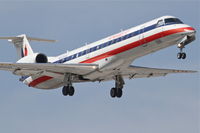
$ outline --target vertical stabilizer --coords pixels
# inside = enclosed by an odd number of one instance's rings
[[[24,34],[14,37],[0,37],[0,39],[5,39],[14,44],[15,48],[16,48],[17,54],[19,58],[19,59],[29,55],[35,54],[34,53],[29,43],[29,41],[32,41],[30,40],[34,41],[49,42],[56,42],[56,40],[43,39],[39,38],[28,37]]]
[[[27,35],[20,35],[18,36],[14,39],[9,39],[9,41],[13,43],[17,51],[18,56],[19,58],[23,58],[25,56],[33,54],[33,51],[26,36]]]

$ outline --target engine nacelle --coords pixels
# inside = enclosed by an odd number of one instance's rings
[[[17,63],[47,63],[48,62],[48,58],[45,54],[39,53],[34,53],[36,54],[29,55],[24,57],[17,61]]]
[[[36,56],[35,61],[37,63],[47,63],[48,61],[48,59],[46,55],[41,53],[40,53]]]

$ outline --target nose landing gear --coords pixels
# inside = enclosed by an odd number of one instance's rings
[[[183,49],[185,45],[183,43],[179,43],[181,44],[178,44],[178,49],[179,47],[180,51],[177,55],[177,58],[180,59],[186,59],[186,54],[187,53],[183,52]]]
[[[180,59],[186,59],[186,53],[182,52],[180,52],[177,54],[177,58]]]

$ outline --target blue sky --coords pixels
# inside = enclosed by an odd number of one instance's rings
[[[1,83],[0,92],[0,132],[13,133],[17,132],[42,133],[46,132],[51,133],[60,132],[58,133],[71,132],[79,133],[86,132],[93,132],[97,133],[108,132],[113,132],[117,133],[126,132],[149,133],[175,133],[179,132],[184,133],[197,133],[199,124],[198,119],[200,118],[198,114],[199,106],[199,74],[187,74],[169,75],[166,77],[143,79],[126,80],[124,94],[121,99],[113,99],[109,97],[110,88],[114,85],[113,81],[102,83],[93,83],[75,84],[76,92],[73,97],[63,97],[61,93],[61,89],[57,89],[48,91],[30,88],[17,81],[18,77],[8,72],[0,71],[0,79]],[[37,42],[31,42],[34,51],[45,53],[50,56],[54,56],[79,47],[83,45],[100,39],[118,32],[122,29],[126,29],[164,15],[172,15],[176,16],[186,23],[197,29],[197,40],[186,47],[187,56],[187,60],[177,60],[176,57],[178,50],[176,46],[165,49],[137,60],[132,64],[141,66],[167,68],[184,69],[200,70],[199,49],[199,32],[200,16],[199,12],[200,4],[198,1],[181,0],[165,1],[130,1],[46,1],[34,1],[0,0],[0,16],[1,20],[0,29],[0,36],[13,36],[24,33],[30,36],[60,40],[56,43],[52,44]],[[0,62],[16,62],[16,50],[6,41],[0,40]]]

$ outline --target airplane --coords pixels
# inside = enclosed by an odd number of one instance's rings
[[[180,51],[177,55],[178,59],[186,59],[186,54],[183,50],[185,46],[195,40],[195,36],[196,30],[192,27],[184,23],[176,17],[172,16],[163,16],[140,25],[120,32],[95,42],[76,49],[55,57],[49,57],[42,53],[34,53],[28,41],[56,42],[53,40],[28,37],[24,34],[14,37],[0,37],[0,39],[5,39],[14,44],[15,48],[16,48],[19,59],[16,63],[12,63],[0,62],[0,70],[4,70],[9,71],[16,75],[20,76],[19,80],[30,87],[49,90],[62,87],[62,94],[65,96],[73,96],[75,92],[73,85],[73,83],[88,82],[93,82],[98,81],[98,82],[114,80],[116,85],[110,90],[110,96],[113,98],[120,98],[123,93],[123,88],[125,83],[124,79],[127,78],[131,79],[138,78],[145,78],[165,76],[172,73],[193,73],[198,71],[188,70],[184,70],[164,69],[144,67],[131,65],[133,61],[141,57],[176,44]]]

